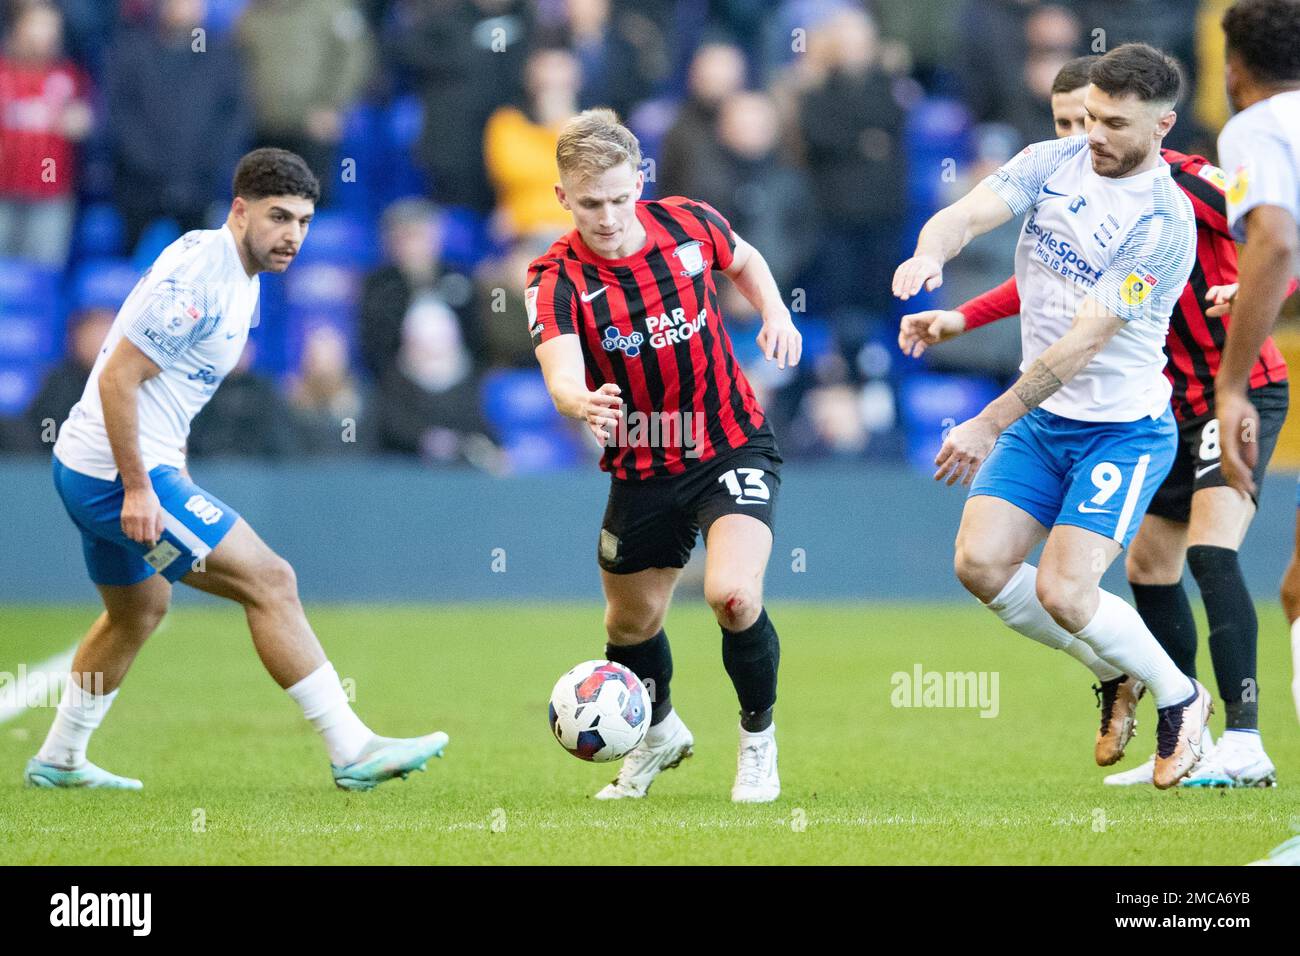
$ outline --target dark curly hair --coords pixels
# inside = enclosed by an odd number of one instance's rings
[[[1145,43],[1127,43],[1115,48],[1094,62],[1089,75],[1091,83],[1105,93],[1112,96],[1130,94],[1145,102],[1176,102],[1182,87],[1181,71],[1176,61],[1169,55]]]
[[[1225,14],[1222,21],[1228,51],[1237,55],[1255,80],[1264,83],[1285,83],[1300,81],[1300,0],[1238,0]]]
[[[317,202],[320,196],[320,184],[301,156],[286,150],[268,147],[256,149],[244,155],[238,163],[233,179],[232,188],[233,195],[248,200],[256,200],[272,196],[297,196]]]

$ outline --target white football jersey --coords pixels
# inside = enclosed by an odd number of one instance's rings
[[[161,373],[140,384],[138,402],[139,445],[146,470],[161,465],[183,468],[190,424],[238,360],[246,343],[258,300],[259,278],[248,276],[240,260],[232,231],[225,225],[219,229],[190,231],[168,246],[137,283],[117,313],[83,393],[60,430],[53,452],[67,468],[97,478],[114,481],[119,473],[108,441],[98,383],[104,363],[124,336],[161,368]]]
[[[1171,178],[1168,164],[1162,160],[1153,170],[1121,178],[1103,177],[1094,171],[1085,135],[1031,145],[983,181],[1018,215],[1027,213],[1016,249],[1015,272],[1021,303],[1022,371],[1069,330],[1082,299],[1090,297],[1126,322],[1090,363],[1041,405],[1045,410],[1073,420],[1122,422],[1160,416],[1169,405],[1171,385],[1162,372],[1167,361],[1163,349],[1170,315],[1189,278],[1195,258],[1196,230],[1192,204]]]
[[[1279,206],[1287,211],[1300,224],[1300,90],[1278,94],[1261,101],[1232,117],[1220,133],[1218,144],[1220,164],[1227,174],[1229,185],[1226,191],[1227,219],[1235,239],[1246,242],[1244,215],[1259,205]]]

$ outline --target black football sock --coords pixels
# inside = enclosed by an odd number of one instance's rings
[[[1193,612],[1182,582],[1169,585],[1149,585],[1130,582],[1137,609],[1144,623],[1181,672],[1190,678],[1196,678],[1197,635]]]
[[[665,630],[661,628],[652,638],[639,644],[631,645],[606,644],[606,655],[608,660],[624,665],[633,671],[646,687],[651,699],[651,726],[659,724],[673,711],[670,696],[670,683],[673,671],[671,652]]]
[[[1187,550],[1188,563],[1201,591],[1210,627],[1209,645],[1220,696],[1225,703],[1226,729],[1256,730],[1258,723],[1258,690],[1256,668],[1258,625],[1256,611],[1240,568],[1237,552],[1233,549],[1197,544]]]
[[[733,683],[741,706],[741,725],[746,731],[754,733],[764,731],[772,724],[772,709],[775,703],[780,652],[778,635],[764,608],[751,626],[741,631],[731,631],[722,627],[722,654],[724,667]]]

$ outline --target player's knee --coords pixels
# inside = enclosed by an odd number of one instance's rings
[[[262,563],[257,576],[257,589],[261,598],[266,601],[275,603],[296,602],[298,598],[296,574],[288,561],[273,554]]]
[[[1090,591],[1095,591],[1097,585],[1043,572],[1041,568],[1036,583],[1037,596],[1043,607],[1056,622],[1071,631],[1078,631],[1088,622],[1077,623],[1084,612]]]
[[[1146,585],[1175,584],[1181,579],[1182,569],[1181,564],[1154,549],[1139,545],[1139,539],[1135,539],[1125,557],[1125,568],[1127,580],[1133,584]]]
[[[1280,592],[1280,598],[1288,621],[1293,621],[1300,617],[1300,562],[1293,560],[1283,579]]]
[[[144,601],[134,604],[128,609],[121,609],[109,612],[109,619],[115,628],[139,641],[145,640],[159,627],[169,608],[169,600],[165,598]]]
[[[969,592],[985,603],[992,601],[1001,591],[1011,576],[1012,570],[1003,562],[993,560],[990,556],[959,545],[954,554],[954,570],[958,579]]]
[[[706,583],[705,594],[706,600],[714,612],[720,626],[731,631],[743,630],[751,625],[760,613],[762,600],[757,588],[743,584],[725,584],[721,586],[710,586]]]
[[[609,644],[618,645],[629,645],[641,643],[653,637],[663,625],[664,609],[642,604],[632,607],[621,605],[607,604],[605,615],[605,627]]]

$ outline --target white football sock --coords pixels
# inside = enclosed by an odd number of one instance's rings
[[[1195,692],[1195,686],[1187,676],[1182,674],[1145,625],[1136,609],[1113,593],[1099,588],[1100,599],[1097,611],[1090,622],[1074,636],[1092,647],[1098,655],[1120,667],[1129,675],[1143,681],[1151,691],[1158,708],[1180,703]]]
[[[117,689],[101,696],[84,690],[74,676],[69,678],[50,730],[36,759],[68,770],[80,766],[86,760],[86,751],[91,735],[100,725],[118,693]]]
[[[1049,647],[1063,651],[1079,661],[1101,680],[1114,680],[1124,673],[1101,659],[1087,643],[1078,640],[1055,621],[1041,604],[1036,594],[1037,568],[1024,562],[995,599],[986,606],[1015,631]]]
[[[353,711],[332,663],[327,661],[317,669],[287,689],[287,693],[302,707],[304,716],[321,735],[327,748],[331,762],[336,766],[345,766],[357,759],[374,734]]]
[[[646,734],[645,744],[649,746],[656,746],[662,743],[678,730],[681,722],[675,708],[662,721],[649,727]]]
[[[1262,740],[1257,730],[1226,729],[1219,739],[1219,746],[1227,746],[1241,751],[1263,752]]]

